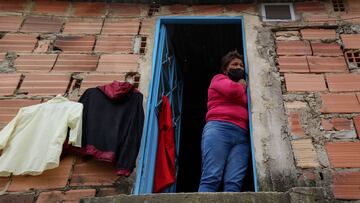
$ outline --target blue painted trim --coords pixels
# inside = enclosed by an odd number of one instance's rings
[[[152,110],[151,106],[153,106],[153,99],[149,99],[154,95],[154,90],[155,92],[157,91],[153,89],[157,89],[159,88],[153,84],[157,82],[156,81],[155,77],[156,71],[155,66],[158,53],[158,50],[160,37],[159,32],[160,34],[160,22],[159,20],[156,24],[155,37],[154,41],[154,45],[152,63],[152,80],[150,81],[150,85],[148,98],[147,103],[146,114],[143,132],[140,149],[139,152],[140,156],[138,161],[136,177],[136,181],[134,187],[133,194],[137,195],[142,193],[141,191],[142,179],[144,176],[143,174],[144,170],[144,166],[146,163],[147,155],[146,150],[148,141],[148,137],[146,135],[147,130],[148,130],[151,117],[151,110]]]
[[[251,100],[250,87],[248,84],[247,86],[248,106],[249,122],[250,139],[251,147],[252,158],[253,174],[254,188],[255,192],[258,192],[258,189],[256,163],[255,156],[253,138],[253,128],[252,123]],[[242,33],[244,60],[246,75],[246,81],[249,81],[248,74],[249,71],[248,70],[247,58],[246,43],[245,30],[244,26],[244,22],[243,20],[241,24],[242,26]]]

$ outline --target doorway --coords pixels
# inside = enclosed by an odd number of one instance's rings
[[[243,22],[241,17],[176,17],[174,18],[161,18],[158,22],[154,48],[153,69],[153,79],[151,83],[147,112],[139,160],[137,168],[137,177],[134,190],[134,194],[152,193],[152,189],[156,150],[157,140],[157,128],[156,109],[161,100],[161,94],[169,97],[173,111],[177,152],[176,161],[177,180],[175,184],[163,192],[196,192],[199,184],[201,169],[201,138],[202,130],[205,124],[205,117],[207,109],[207,90],[213,75],[220,73],[220,65],[221,57],[230,51],[236,50],[244,56],[244,62],[246,67],[246,51],[244,47]],[[249,167],[243,188],[244,191],[256,191],[256,178],[254,174],[253,158],[249,163]]]

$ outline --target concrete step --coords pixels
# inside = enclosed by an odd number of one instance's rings
[[[184,203],[182,202],[191,203],[224,203],[222,202],[229,203],[287,203],[291,202],[289,193],[275,192],[260,192],[256,193],[252,192],[235,193],[221,192],[216,193],[167,193],[159,194],[137,195],[122,195],[107,197],[102,197],[86,199],[81,200],[82,203]]]

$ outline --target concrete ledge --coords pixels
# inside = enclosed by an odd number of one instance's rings
[[[272,192],[260,192],[256,193],[252,192],[236,193],[223,193],[217,192],[219,193],[170,193],[142,195],[121,195],[108,197],[98,198],[93,198],[83,199],[79,202],[84,203],[146,203],[162,203],[166,202],[177,203],[183,202],[190,203],[202,203],[215,202],[238,203],[252,203],[256,202],[265,203],[286,203],[290,202],[290,197],[288,193]]]

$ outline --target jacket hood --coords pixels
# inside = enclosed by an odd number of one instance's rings
[[[128,82],[123,82],[113,81],[115,82],[101,86],[96,87],[101,90],[107,97],[113,100],[119,100],[125,97],[131,92],[134,90],[134,86]]]

